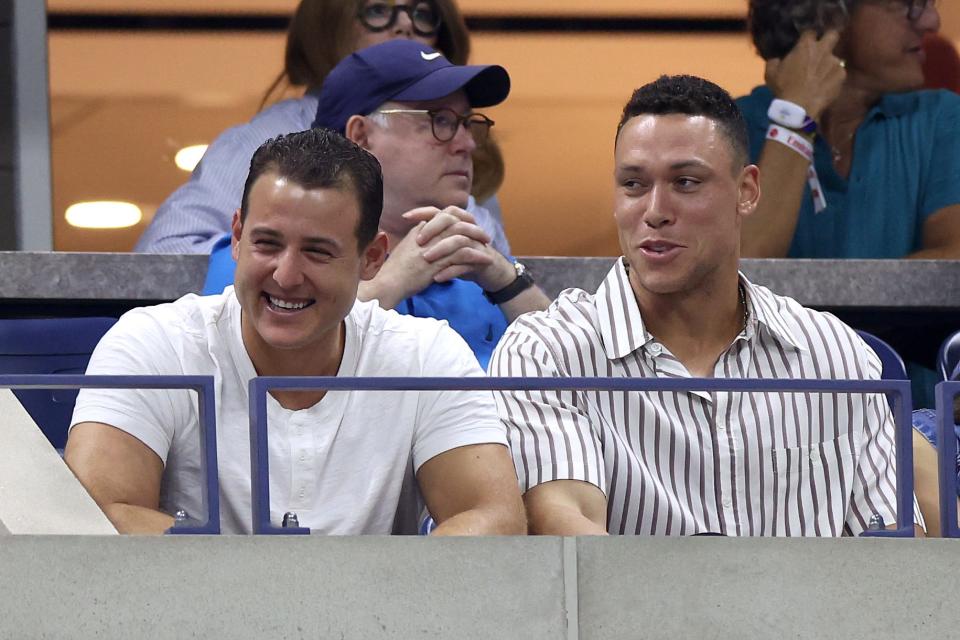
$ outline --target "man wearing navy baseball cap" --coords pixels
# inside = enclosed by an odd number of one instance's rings
[[[523,265],[499,253],[490,243],[494,233],[491,219],[470,214],[474,150],[485,140],[494,121],[472,109],[498,105],[509,95],[510,80],[505,68],[495,65],[453,65],[438,51],[413,41],[398,39],[357,51],[338,63],[322,85],[314,127],[334,129],[373,154],[382,163],[384,196],[380,228],[389,240],[389,258],[375,278],[361,284],[358,296],[363,301],[376,299],[382,307],[408,315],[446,320],[467,342],[484,368],[510,321],[528,311],[544,309],[550,303]],[[234,265],[227,246],[213,253],[204,293],[217,293],[231,283]]]
[[[408,315],[446,320],[467,342],[484,368],[509,322],[524,312],[546,308],[549,301],[522,265],[501,254],[490,244],[493,231],[488,217],[481,220],[468,211],[473,177],[472,152],[485,140],[494,121],[472,109],[500,104],[510,92],[510,79],[505,69],[496,65],[454,65],[432,48],[409,40],[398,39],[357,51],[338,63],[322,85],[314,127],[334,129],[373,154],[382,165],[384,198],[380,229],[388,237],[389,257],[375,278],[361,284],[358,297],[365,301],[376,299],[382,307]],[[234,266],[227,244],[213,252],[204,293],[218,293],[232,281]]]
[[[384,206],[380,226],[389,239],[390,255],[377,277],[361,286],[359,297],[364,300],[377,299],[383,307],[412,315],[444,319],[466,339],[484,367],[508,323],[524,312],[546,308],[549,301],[523,266],[497,252],[490,244],[491,234],[466,210],[473,178],[472,152],[485,140],[494,121],[473,109],[499,105],[509,94],[510,80],[505,68],[495,65],[454,65],[432,48],[413,41],[398,39],[358,51],[344,59],[329,75],[321,89],[315,126],[333,128],[372,153],[381,163],[384,179]]]

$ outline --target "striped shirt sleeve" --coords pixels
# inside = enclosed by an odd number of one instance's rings
[[[525,492],[537,485],[556,480],[578,480],[593,484],[606,494],[606,484],[600,440],[592,428],[581,391],[502,391],[495,394],[500,417],[507,428],[511,449],[521,488]],[[523,320],[514,323],[501,341],[490,363],[490,375],[501,377],[563,377],[551,350],[542,338],[523,326]]]

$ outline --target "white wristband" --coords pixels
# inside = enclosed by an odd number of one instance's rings
[[[814,148],[812,143],[807,138],[792,130],[775,124],[771,124],[767,131],[766,139],[778,142],[788,147],[804,157],[807,161],[812,163],[814,155]]]
[[[819,213],[827,207],[827,203],[813,163],[814,157],[814,148],[813,143],[803,136],[787,128],[772,124],[768,128],[766,139],[781,143],[805,158],[810,164],[807,170],[807,180],[813,200],[815,213]]]

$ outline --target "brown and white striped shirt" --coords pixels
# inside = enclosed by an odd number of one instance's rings
[[[581,480],[599,487],[607,497],[609,533],[678,535],[713,531],[730,535],[831,536],[861,533],[875,512],[889,525],[896,521],[894,426],[886,400],[879,394],[768,393],[517,391],[496,394],[501,417],[507,426],[522,491],[552,480]],[[646,330],[623,264],[619,259],[594,296],[581,290],[567,290],[545,311],[523,315],[508,328],[490,363],[491,376],[691,377],[683,365]],[[812,310],[749,282],[741,275],[749,310],[747,326],[716,363],[713,377],[757,378],[879,379],[881,368],[878,358],[852,330],[832,315]]]

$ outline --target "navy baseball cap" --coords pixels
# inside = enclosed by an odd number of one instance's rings
[[[317,115],[312,126],[329,128],[344,133],[347,120],[354,115],[367,115],[387,101],[413,102],[440,99],[463,88],[471,107],[493,106],[505,100],[510,91],[510,80],[506,70],[499,65],[454,65],[439,52],[426,45],[405,39],[395,39],[360,50],[343,59],[328,75],[321,87]]]

